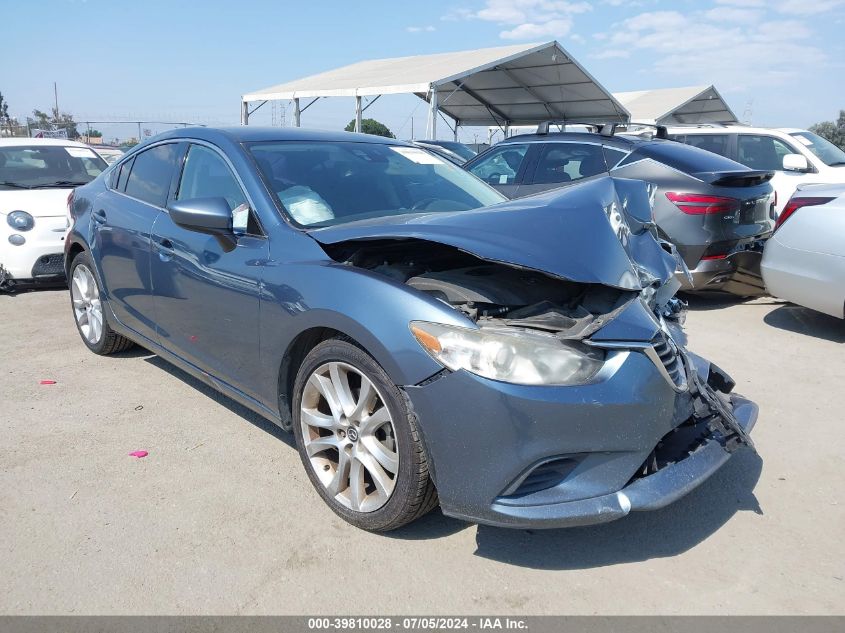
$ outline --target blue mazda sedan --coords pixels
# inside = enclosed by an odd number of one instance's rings
[[[73,315],[84,344],[95,354],[112,354],[140,344],[294,434],[302,462],[316,491],[333,511],[355,526],[376,531],[398,528],[440,505],[446,515],[503,527],[556,527],[603,522],[667,505],[703,482],[739,448],[752,445],[748,434],[757,419],[757,405],[731,392],[735,382],[718,367],[684,349],[683,304],[676,299],[678,258],[672,246],[657,239],[652,215],[653,189],[644,182],[597,176],[565,190],[509,202],[474,176],[417,146],[369,135],[243,127],[232,129],[183,129],[163,134],[129,152],[94,181],[75,190],[68,202],[72,224],[65,247]]]

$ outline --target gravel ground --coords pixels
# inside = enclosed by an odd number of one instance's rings
[[[511,531],[467,524],[435,513],[396,533],[380,536],[359,531],[338,520],[312,490],[288,435],[138,347],[117,357],[102,358],[89,353],[77,337],[65,291],[48,290],[0,297],[0,322],[4,323],[0,360],[0,612],[7,614],[423,614],[845,614],[845,523],[842,396],[845,379],[845,323],[769,299],[745,303],[696,300],[687,322],[691,348],[717,362],[738,380],[737,390],[761,404],[761,416],[754,433],[761,458],[744,450],[698,490],[663,511],[637,514],[607,525],[555,531]],[[150,452],[143,460],[126,455],[139,448]]]

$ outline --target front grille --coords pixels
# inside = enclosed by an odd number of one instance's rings
[[[674,342],[666,335],[660,331],[652,341],[652,347],[657,357],[656,362],[660,362],[672,383],[677,387],[682,388],[686,385],[686,375],[683,361]]]
[[[52,254],[39,257],[32,269],[32,277],[65,275],[63,254]]]

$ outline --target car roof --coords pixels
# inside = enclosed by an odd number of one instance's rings
[[[493,146],[510,143],[514,143],[527,142],[531,143],[540,142],[569,142],[573,141],[584,142],[596,142],[604,144],[617,145],[629,148],[648,143],[652,141],[635,137],[624,137],[616,135],[610,136],[604,136],[600,134],[588,132],[551,132],[547,134],[540,134],[532,133],[516,135],[503,140]]]
[[[66,139],[56,138],[40,138],[18,137],[0,138],[0,147],[5,146],[53,146],[90,147],[83,143]]]
[[[332,131],[302,128],[290,128],[243,126],[236,127],[195,127],[179,128],[159,134],[149,141],[168,139],[191,138],[212,142],[225,139],[239,143],[245,143],[267,141],[290,141],[355,142],[379,144],[386,144],[407,145],[407,143],[393,139],[373,135],[341,131]]]

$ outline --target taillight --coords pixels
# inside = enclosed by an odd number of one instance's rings
[[[799,209],[806,206],[814,206],[828,203],[835,199],[832,197],[791,197],[787,203],[778,218],[775,225],[775,231],[793,214]]]
[[[739,200],[733,198],[689,193],[666,192],[666,197],[678,207],[683,212],[690,215],[724,214],[732,212],[739,212],[740,204]]]

